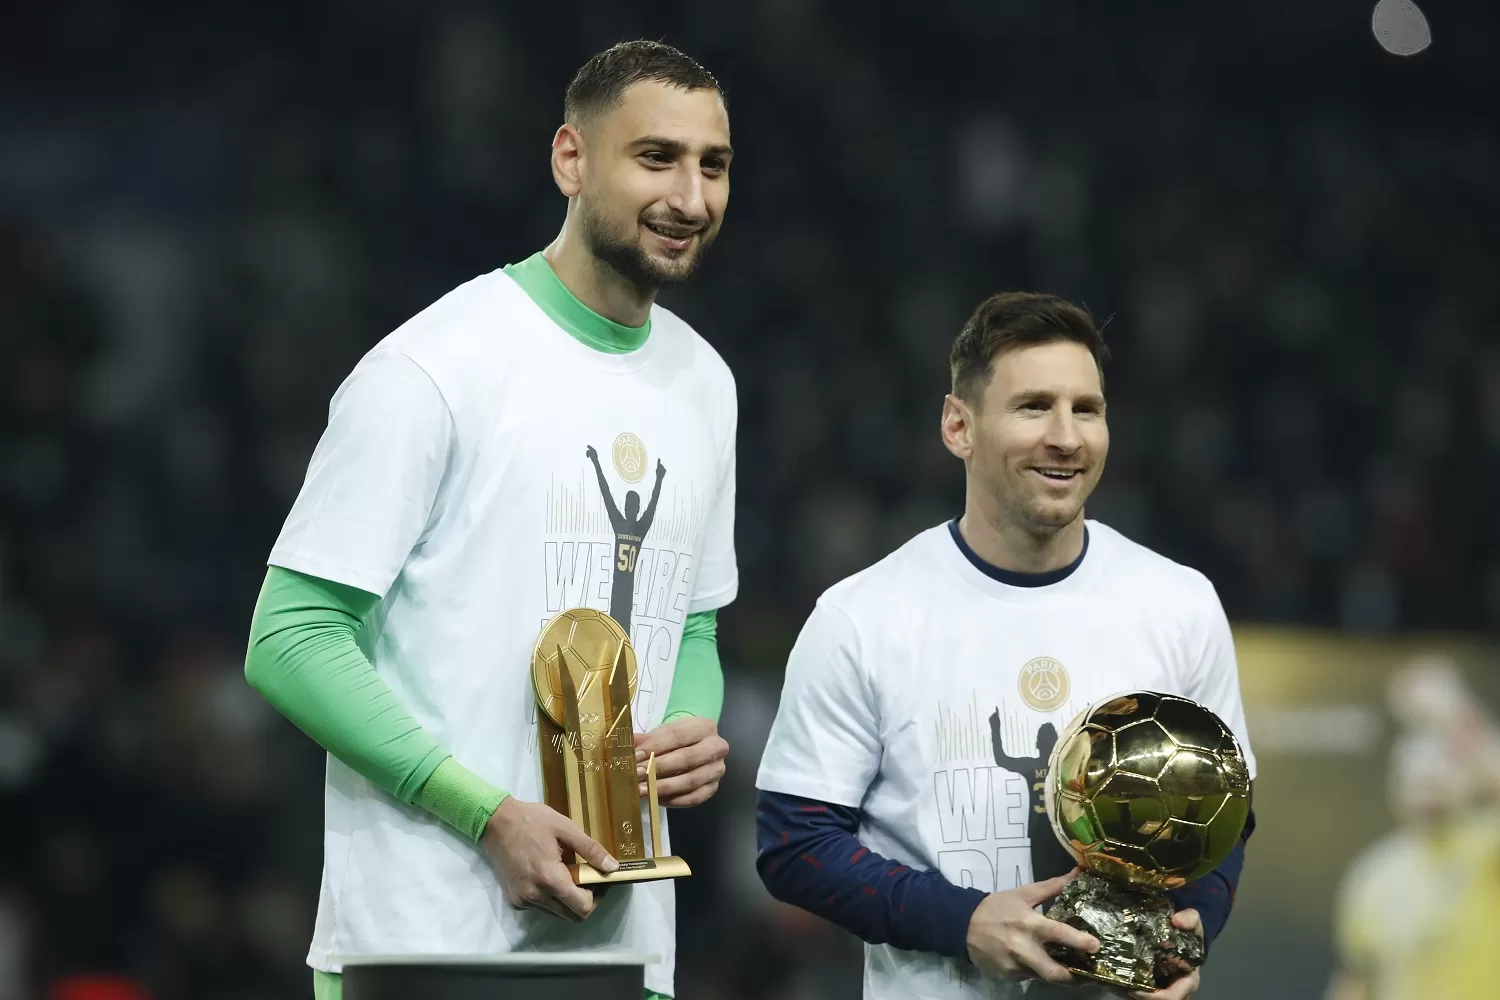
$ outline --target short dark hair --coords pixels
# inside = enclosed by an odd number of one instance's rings
[[[716,78],[697,62],[672,46],[651,40],[636,40],[619,43],[591,57],[576,73],[565,92],[564,115],[567,123],[577,126],[601,112],[618,106],[627,88],[638,82],[655,81],[688,90],[714,89],[724,98],[724,92]]]
[[[1001,352],[1012,348],[1064,341],[1079,343],[1089,350],[1099,368],[1102,386],[1103,366],[1110,356],[1100,327],[1087,309],[1050,294],[1026,292],[1007,292],[991,296],[977,307],[955,340],[950,355],[953,394],[971,404],[977,403],[992,376],[994,359]]]

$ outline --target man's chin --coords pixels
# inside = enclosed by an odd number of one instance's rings
[[[678,284],[690,277],[697,261],[685,256],[674,259],[658,257],[638,243],[601,241],[593,241],[590,248],[595,258],[626,281],[643,291],[652,292],[666,285]]]
[[[647,253],[646,258],[649,264],[647,269],[658,287],[682,284],[690,280],[697,271],[701,253],[700,249],[695,247],[679,256],[671,257]]]
[[[1083,508],[1081,504],[1058,505],[1054,504],[1042,504],[1032,510],[1032,522],[1040,532],[1049,534],[1058,532],[1075,522],[1082,516]]]

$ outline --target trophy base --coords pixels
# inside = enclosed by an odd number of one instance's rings
[[[1149,993],[1156,992],[1158,988],[1154,985],[1144,985],[1126,978],[1113,975],[1106,971],[1097,969],[1092,971],[1076,967],[1071,965],[1067,965],[1068,971],[1075,976],[1120,988],[1125,990]]]
[[[581,886],[590,885],[642,882],[691,876],[691,869],[682,858],[675,856],[665,856],[637,861],[622,861],[619,868],[613,873],[603,873],[587,863],[581,862],[567,866],[574,883]]]
[[[1198,936],[1176,929],[1171,923],[1173,908],[1169,900],[1160,893],[1122,887],[1091,873],[1083,873],[1068,883],[1046,915],[1094,935],[1101,943],[1099,952],[1089,955],[1051,943],[1046,951],[1076,975],[1126,989],[1150,993],[1167,986],[1174,977],[1167,960],[1172,957],[1194,968],[1201,966],[1205,952]]]

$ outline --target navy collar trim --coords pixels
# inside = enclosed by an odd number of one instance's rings
[[[948,523],[949,532],[960,551],[974,567],[992,579],[1010,586],[1029,588],[1043,587],[1059,583],[1071,576],[1082,564],[1089,547],[1089,535],[1086,525],[1082,550],[1077,558],[1068,565],[1055,570],[1038,573],[1027,573],[1003,569],[988,562],[975,553],[961,534],[958,526],[959,518],[955,518]]]

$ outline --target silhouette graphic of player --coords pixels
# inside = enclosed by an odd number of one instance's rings
[[[655,486],[645,512],[638,518],[640,495],[633,490],[626,493],[624,516],[615,505],[594,446],[588,446],[585,453],[594,465],[602,496],[615,534],[616,547],[610,609],[609,613],[629,635],[634,592],[634,575],[641,544],[653,521],[665,472],[663,464],[658,459]]]
[[[1058,738],[1055,726],[1049,722],[1040,725],[1035,738],[1039,756],[1028,758],[1012,758],[1005,754],[1002,743],[998,708],[989,718],[994,758],[997,765],[1023,777],[1029,784],[1030,819],[1028,830],[1033,869],[1032,880],[1039,881],[1067,873],[1076,867],[1076,862],[1057,839],[1046,812],[1044,790],[1050,758]]]

